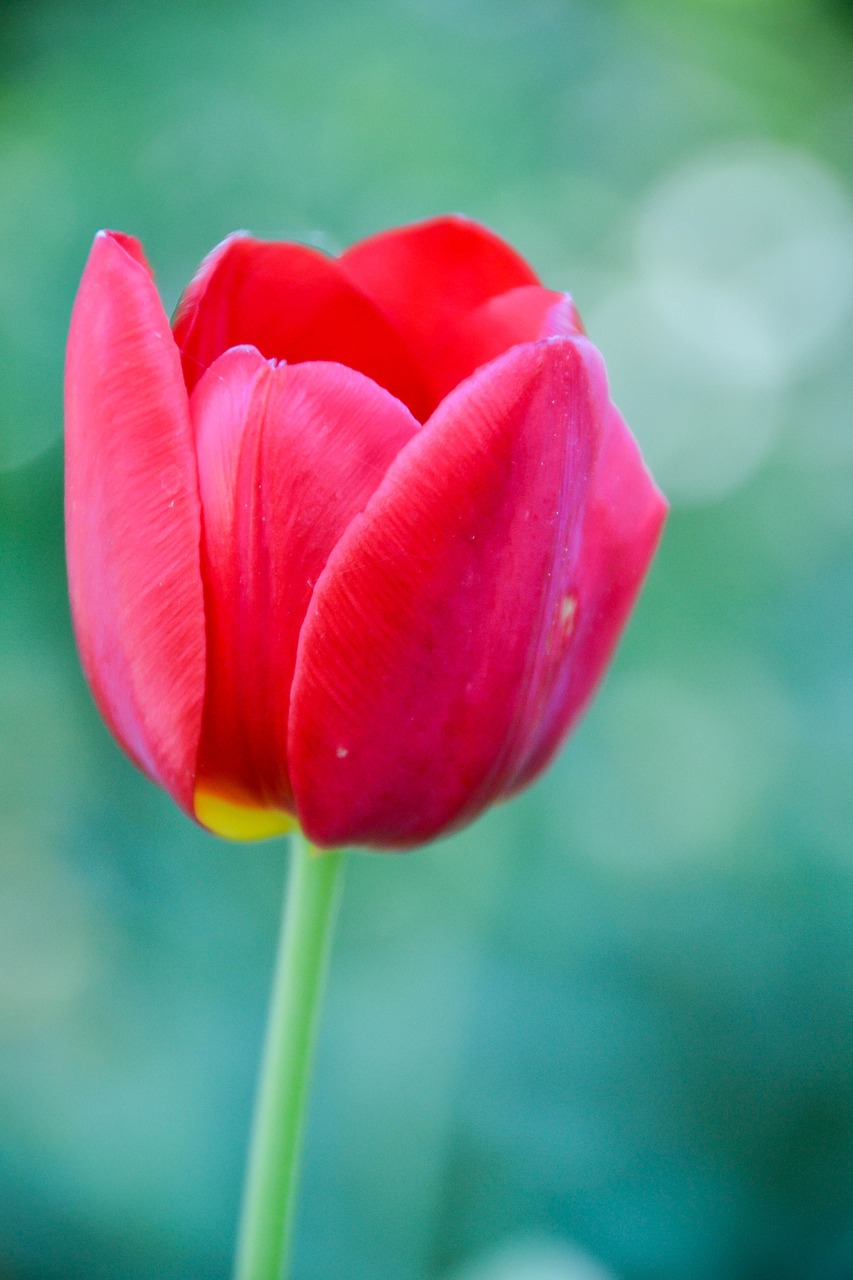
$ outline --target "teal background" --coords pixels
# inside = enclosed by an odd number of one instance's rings
[[[228,1274],[285,859],[281,843],[238,848],[204,835],[128,764],[99,722],[77,667],[67,611],[62,546],[61,374],[69,311],[94,230],[112,225],[142,238],[170,310],[203,254],[236,226],[336,249],[377,228],[457,208],[483,220],[518,245],[553,288],[570,288],[610,368],[614,391],[673,507],[660,555],[610,675],[582,726],[545,779],[459,835],[407,858],[351,857],[310,1116],[294,1280],[848,1280],[853,1274],[853,556],[851,334],[853,330],[853,8],[795,0],[324,0],[312,5],[34,3],[0,6],[0,1274],[3,1280],[213,1280]]]

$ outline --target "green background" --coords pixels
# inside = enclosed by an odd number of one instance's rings
[[[222,844],[198,830],[128,764],[98,720],[77,666],[67,613],[62,546],[61,371],[69,311],[94,230],[106,224],[141,237],[170,310],[203,254],[234,227],[336,249],[381,227],[457,208],[485,221],[520,247],[551,287],[571,289],[673,512],[658,559],[611,673],[586,720],[545,779],[462,834],[406,858],[351,857],[322,1033],[309,1128],[294,1280],[848,1280],[853,1274],[853,536],[853,191],[852,7],[795,0],[325,0],[312,4],[107,4],[3,3],[0,23],[0,1277],[18,1280],[213,1280],[228,1274],[281,888],[284,846]]]

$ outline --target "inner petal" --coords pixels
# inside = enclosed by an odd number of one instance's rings
[[[335,361],[364,374],[401,400],[419,421],[424,421],[432,409],[417,352],[407,343],[395,326],[345,273],[337,262],[310,247],[284,242],[264,242],[242,234],[227,239],[205,261],[180,302],[173,321],[174,336],[181,353],[186,385],[191,392],[211,363],[232,346],[253,345],[264,357],[295,363],[307,361]]]
[[[453,214],[379,233],[348,248],[339,261],[347,276],[377,305],[420,356],[429,377],[449,331],[490,298],[519,287],[539,284],[536,274],[518,253],[497,235],[474,220]]]
[[[515,345],[548,337],[581,335],[585,332],[571,295],[553,291],[538,285],[524,285],[490,298],[473,310],[465,313],[449,327],[437,347],[432,369],[431,390],[437,402],[479,367],[503,354]]]
[[[335,363],[314,362],[275,366],[250,347],[230,349],[210,367],[190,399],[196,435],[203,522],[202,566],[207,624],[207,682],[198,768],[197,817],[205,822],[203,810],[210,796],[231,806],[293,811],[293,798],[287,758],[287,723],[298,636],[317,580],[334,545],[379,484],[394,457],[418,430],[416,420],[398,400],[365,376]]]

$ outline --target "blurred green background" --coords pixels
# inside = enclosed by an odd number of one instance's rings
[[[295,1280],[848,1280],[853,1274],[853,457],[851,339],[853,332],[853,8],[791,0],[324,0],[310,4],[7,3],[0,10],[0,1269],[2,1280],[214,1280],[228,1275],[283,874],[283,845],[232,846],[203,835],[125,761],[98,720],[76,665],[66,604],[62,542],[61,372],[69,309],[94,230],[106,224],[142,238],[170,309],[203,254],[234,227],[338,248],[380,227],[458,208],[513,240],[554,288],[570,288],[609,364],[614,390],[674,508],[659,558],[606,686],[573,741],[540,784],[458,836],[407,858],[351,858],[310,1115]]]

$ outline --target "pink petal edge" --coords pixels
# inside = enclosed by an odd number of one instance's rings
[[[199,552],[200,514],[195,456],[179,355],[140,245],[130,237],[102,231],[95,239],[73,309],[66,367],[66,539],[72,615],[83,667],[102,715],[130,756],[190,814],[205,678],[205,632]]]

